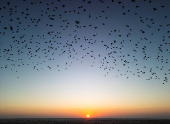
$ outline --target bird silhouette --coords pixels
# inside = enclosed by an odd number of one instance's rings
[[[115,72],[118,74],[114,77],[124,77],[128,79],[134,76],[138,78],[143,78],[147,76],[146,80],[161,80],[163,83],[167,82],[170,74],[169,70],[169,56],[170,52],[169,45],[169,27],[170,25],[168,21],[169,17],[168,13],[164,10],[168,10],[169,5],[164,5],[156,6],[155,2],[150,0],[138,1],[134,0],[128,1],[115,1],[113,0],[109,2],[100,0],[98,1],[87,1],[85,0],[77,2],[73,1],[46,1],[48,2],[32,0],[33,1],[20,0],[21,4],[10,1],[0,6],[0,22],[1,26],[0,33],[1,40],[0,55],[0,59],[4,62],[0,64],[1,69],[9,69],[12,71],[16,69],[20,71],[22,67],[29,66],[35,71],[43,71],[45,67],[51,71],[56,68],[59,71],[63,70],[67,71],[73,63],[80,61],[80,63],[87,62],[91,62],[90,66],[93,68],[99,68],[105,73],[104,76],[111,75]],[[147,14],[145,11],[145,5],[149,8]],[[50,65],[52,63],[58,63],[54,66]],[[161,76],[157,75],[160,70]],[[66,58],[63,61],[62,58]]]

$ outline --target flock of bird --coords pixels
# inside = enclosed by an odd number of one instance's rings
[[[169,15],[164,15],[163,11],[170,6],[162,4],[156,7],[154,5],[155,0],[140,0],[143,4],[143,10],[147,5],[147,13],[138,11],[141,7],[137,0],[127,0],[126,2],[123,0],[107,0],[109,1],[101,0],[62,0],[50,1],[42,0],[20,0],[16,2],[10,0],[0,5],[0,44],[0,69],[7,69],[16,72],[24,66],[29,66],[33,69],[39,71],[43,71],[44,68],[61,70],[61,65],[63,65],[65,71],[76,61],[84,62],[91,61],[91,67],[99,68],[105,72],[105,76],[114,74],[112,72],[117,73],[116,77],[121,76],[128,78],[132,76],[142,77],[144,75],[148,75],[147,81],[148,80],[156,79],[163,83],[168,82],[168,78],[170,74],[170,66],[169,62],[170,50],[170,34],[169,36],[170,24]],[[153,16],[147,17],[149,13],[155,13],[156,17],[150,18]],[[114,7],[116,7],[115,12],[110,12]],[[56,63],[55,67],[49,63]],[[154,37],[159,38],[153,41]],[[161,21],[157,21],[159,17]]]

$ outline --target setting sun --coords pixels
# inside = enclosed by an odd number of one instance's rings
[[[87,119],[88,118],[91,116],[87,115]]]

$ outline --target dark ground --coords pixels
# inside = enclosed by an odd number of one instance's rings
[[[52,118],[47,118],[49,119],[43,118],[32,118],[28,119],[28,118],[26,119],[0,119],[0,124],[170,124],[170,118],[169,120],[167,119],[120,119],[104,118],[106,119],[98,118],[56,118],[58,119]]]

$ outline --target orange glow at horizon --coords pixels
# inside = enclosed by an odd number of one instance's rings
[[[164,108],[141,108],[122,108],[118,107],[112,108],[97,108],[93,107],[85,108],[75,108],[67,107],[69,108],[60,107],[56,107],[50,106],[52,107],[42,106],[21,106],[23,107],[19,106],[2,106],[4,107],[0,107],[0,115],[3,115],[7,117],[11,117],[16,115],[16,117],[56,117],[60,118],[64,117],[77,118],[84,118],[84,117],[88,118],[92,118],[111,117],[139,117],[143,116],[145,117],[151,115],[157,116],[158,115],[170,115],[170,109]]]

